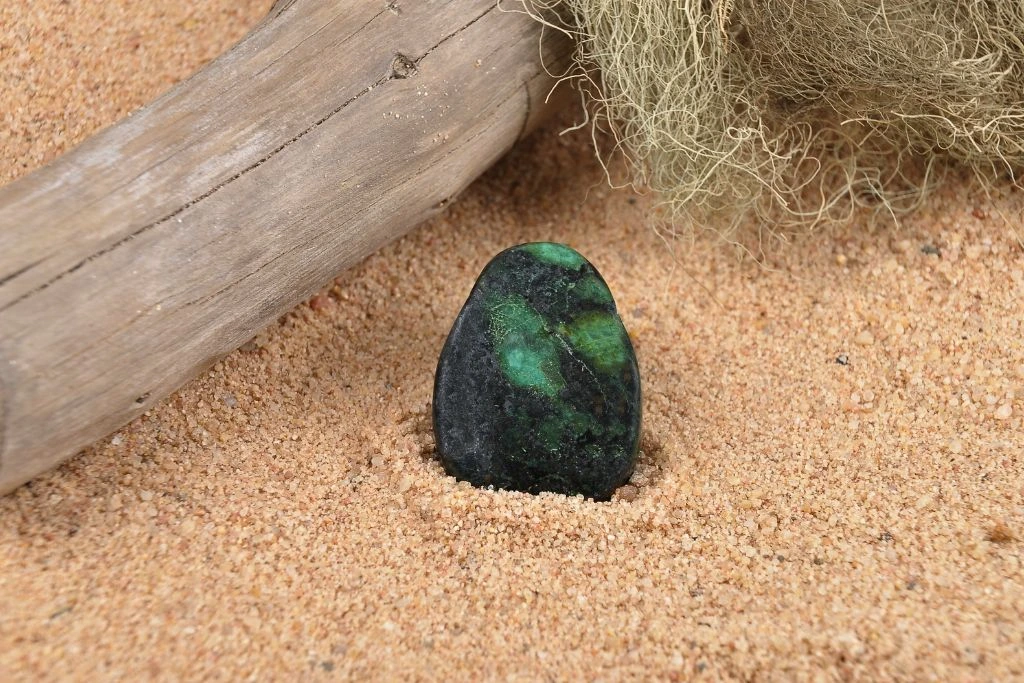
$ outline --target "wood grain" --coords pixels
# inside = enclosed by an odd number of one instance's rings
[[[499,10],[493,0],[443,0],[411,2],[376,0],[280,0],[263,23],[231,51],[133,116],[98,134],[52,164],[0,190],[0,494],[10,490],[129,421],[233,349],[340,272],[441,209],[540,120],[554,72],[566,65],[571,46],[523,14]]]

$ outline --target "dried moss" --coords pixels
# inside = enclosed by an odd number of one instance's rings
[[[603,158],[620,151],[631,163],[637,183],[660,192],[674,214],[725,211],[736,218],[753,211],[776,225],[810,225],[846,217],[859,206],[870,206],[890,216],[913,207],[950,159],[966,165],[987,182],[1001,175],[1014,176],[1024,163],[1024,3],[1015,1],[921,0],[858,1],[848,0],[725,0],[535,0],[532,10],[538,18],[573,35],[578,41],[578,71],[570,75],[590,102],[594,129],[610,131],[615,145],[601,150]]]

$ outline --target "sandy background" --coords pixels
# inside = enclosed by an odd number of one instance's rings
[[[400,679],[407,680],[838,679],[1007,680],[1024,678],[1024,324],[1024,255],[1009,226],[1019,226],[1024,194],[1000,188],[990,200],[966,186],[953,186],[894,232],[858,224],[774,250],[759,265],[707,238],[665,242],[649,227],[650,200],[606,187],[583,134],[558,137],[551,128],[519,147],[442,216],[338,278],[336,284],[119,433],[0,501],[0,679]],[[645,396],[644,456],[634,482],[610,503],[476,490],[447,478],[433,457],[428,407],[436,354],[477,273],[491,256],[510,244],[537,239],[563,240],[584,252],[608,279],[640,356]],[[0,3],[0,180],[20,176],[160,93],[233,43],[267,10],[269,0],[34,2]]]

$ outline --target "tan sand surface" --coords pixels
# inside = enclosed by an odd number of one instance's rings
[[[1024,194],[1001,187],[989,199],[962,183],[940,193],[897,231],[872,228],[864,221],[771,250],[758,264],[708,237],[665,241],[650,227],[651,199],[607,188],[584,133],[561,136],[551,127],[519,147],[437,219],[378,253],[147,414],[58,469],[0,500],[0,680],[687,680],[1021,680],[1024,676],[1024,254],[1011,229],[1020,225]],[[637,348],[643,374],[645,422],[642,461],[633,483],[609,503],[473,489],[446,476],[433,456],[429,417],[434,364],[449,327],[485,261],[506,246],[538,238],[564,241],[582,251],[606,275]],[[28,1],[0,4],[0,179],[20,176],[151,98],[227,47],[267,10],[268,0]]]

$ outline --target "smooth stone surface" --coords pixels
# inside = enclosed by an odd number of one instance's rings
[[[550,491],[605,500],[630,477],[636,461],[641,421],[640,378],[635,354],[605,281],[585,258],[567,246],[553,243],[530,243],[502,251],[484,269],[457,318],[440,355],[434,387],[433,418],[437,449],[447,473],[474,485],[533,492]]]

